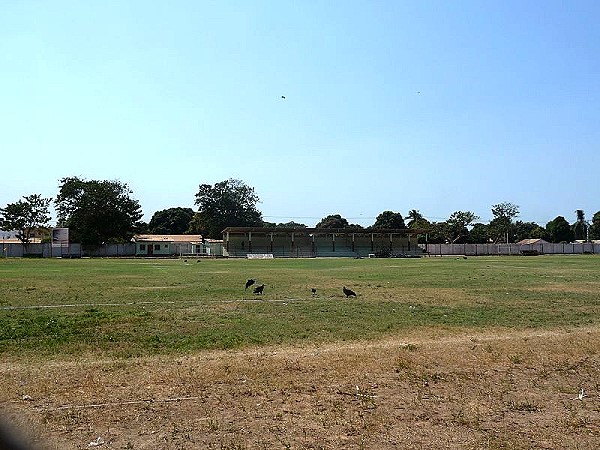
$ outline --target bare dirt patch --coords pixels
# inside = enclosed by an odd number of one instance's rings
[[[324,449],[353,448],[456,449],[597,448],[600,441],[600,328],[515,332],[504,330],[481,333],[420,332],[373,342],[357,342],[305,347],[274,347],[237,351],[213,351],[178,357],[153,357],[121,360],[89,358],[79,360],[27,361],[17,360],[0,362],[0,400],[5,416],[25,427],[35,429],[34,437],[51,449],[83,449],[100,436],[104,442],[100,448],[127,449],[246,449],[265,448]]]

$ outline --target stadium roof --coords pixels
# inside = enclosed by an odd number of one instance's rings
[[[132,241],[135,242],[175,242],[194,243],[202,241],[202,235],[163,235],[141,234],[133,236]]]
[[[228,227],[223,230],[223,233],[229,232],[234,233],[256,232],[259,233],[290,233],[329,234],[383,234],[408,234],[412,235],[417,234],[424,234],[426,231],[422,229],[412,229],[408,228],[396,229],[385,229],[381,228],[375,229],[361,228],[357,229],[353,228],[308,228],[266,227]]]

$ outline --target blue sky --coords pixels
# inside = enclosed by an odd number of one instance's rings
[[[520,205],[520,219],[544,224],[561,214],[574,223],[576,209],[584,209],[589,220],[600,207],[600,184],[596,177],[600,162],[600,2],[594,1],[191,1],[0,1],[0,206],[34,193],[55,198],[60,178],[71,176],[125,181],[141,204],[147,222],[155,211],[177,206],[192,207],[199,184],[238,178],[255,188],[265,220],[279,223],[294,220],[311,226],[327,214],[341,214],[351,222],[369,226],[382,210],[405,213],[414,208],[432,220],[445,220],[454,210],[472,211],[486,221],[491,218],[491,205],[506,201]]]

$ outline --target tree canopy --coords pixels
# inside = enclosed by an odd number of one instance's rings
[[[600,210],[593,215],[593,216],[591,225],[589,230],[590,238],[591,239],[600,239]]]
[[[289,222],[276,224],[276,227],[285,228],[307,228],[307,225],[301,223],[297,223],[293,221],[291,221]]]
[[[488,225],[481,223],[474,223],[469,233],[469,243],[484,244],[489,242],[488,229]]]
[[[413,209],[408,212],[408,213],[406,217],[408,220],[407,226],[410,228],[420,228],[416,225],[419,221],[423,221],[428,222],[418,210],[414,209]]]
[[[31,194],[33,195],[24,196],[22,200],[7,205],[0,209],[0,213],[3,217],[0,218],[0,229],[7,231],[17,231],[17,238],[24,244],[28,244],[33,233],[41,228],[47,227],[51,219],[49,211],[49,206],[51,202],[51,198],[44,198],[38,194]]]
[[[526,239],[533,238],[537,238],[548,239],[546,231],[544,228],[533,222],[524,222],[519,220],[515,222],[513,229],[514,233],[514,240],[517,242]]]
[[[404,220],[401,214],[396,212],[388,211],[384,211],[378,215],[375,222],[372,227],[375,228],[398,229],[402,229],[406,228]]]
[[[555,219],[547,223],[546,227],[550,240],[555,243],[564,242],[571,242],[574,236],[573,232],[567,220],[562,216],[557,216]]]
[[[170,234],[174,235],[179,234],[184,234],[188,231],[194,212],[192,208],[175,207],[155,212],[152,217],[148,225],[148,232],[152,234]]]
[[[55,200],[57,215],[57,226],[68,227],[72,241],[95,246],[105,243],[128,242],[134,233],[173,234],[195,233],[214,238],[221,238],[223,229],[230,227],[259,227],[306,228],[305,224],[293,222],[279,223],[263,221],[257,205],[260,201],[253,188],[236,179],[228,179],[213,185],[201,184],[195,197],[196,213],[192,208],[174,207],[154,212],[149,224],[140,221],[142,214],[139,202],[133,198],[128,185],[119,181],[87,180],[77,177],[59,179],[59,192]],[[491,206],[493,218],[488,224],[474,223],[480,218],[470,211],[454,211],[446,221],[430,222],[416,209],[411,209],[404,218],[401,213],[387,210],[377,216],[374,224],[366,228],[409,228],[419,230],[419,243],[464,243],[515,242],[529,238],[541,238],[554,242],[593,239],[600,239],[600,211],[595,213],[591,221],[586,220],[584,210],[577,209],[575,222],[570,225],[562,215],[542,226],[534,222],[514,221],[519,214],[519,206],[509,202],[503,202]],[[34,230],[47,227],[50,220],[49,205],[53,201],[34,194],[0,208],[0,230],[15,231],[18,238],[27,244]],[[363,229],[361,225],[351,223],[339,214],[329,214],[316,224],[316,228]]]
[[[449,228],[447,222],[433,222],[429,224],[427,234],[427,242],[432,243],[445,243],[449,241]]]
[[[323,218],[316,224],[315,228],[347,228],[349,225],[348,221],[339,214],[331,215],[327,216]]]
[[[585,214],[583,210],[576,210],[576,221],[573,225],[572,228],[574,235],[574,239],[579,240],[585,240],[587,237],[588,228],[588,224],[585,219]]]
[[[338,214],[333,215],[329,215],[323,218],[316,224],[315,228],[327,228],[354,229],[359,230],[363,228],[360,224],[350,224],[347,219]]]
[[[258,210],[257,205],[260,201],[253,188],[247,185],[243,181],[235,179],[228,179],[213,185],[201,184],[194,203],[198,206],[198,211],[194,217],[190,227],[191,231],[200,233],[211,238],[221,238],[223,230],[228,227],[263,226],[262,213]]]
[[[467,241],[469,234],[468,226],[472,224],[474,221],[480,218],[470,211],[457,211],[452,213],[447,221],[449,234],[449,239],[451,243],[462,243]]]
[[[513,219],[519,215],[519,207],[513,203],[507,202],[503,202],[492,206],[491,210],[494,217],[490,223],[488,229],[488,233],[491,239],[495,242],[501,242],[510,241],[512,237],[511,229]]]
[[[418,236],[418,241],[421,245],[429,241],[429,232],[432,228],[432,224],[417,210],[413,209],[414,210],[410,210],[406,217],[409,219],[407,224],[409,229],[415,229],[424,230],[426,234]]]
[[[90,246],[96,246],[106,243],[115,243],[128,242],[136,230],[137,225],[142,216],[139,202],[131,197],[132,192],[126,184],[119,181],[95,180],[86,180],[75,177],[68,177],[60,180],[59,193],[56,199],[59,226],[68,227],[73,241]]]

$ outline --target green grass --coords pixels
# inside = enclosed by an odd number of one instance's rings
[[[372,339],[420,327],[448,330],[506,327],[514,328],[596,325],[600,320],[600,258],[592,256],[536,257],[423,258],[419,259],[355,259],[191,260],[186,264],[182,260],[84,259],[80,260],[0,259],[0,354],[10,355],[35,354],[44,355],[91,352],[125,357],[159,353],[182,353],[206,349],[227,349],[247,346]],[[251,276],[266,285],[263,297],[244,290],[244,282]],[[357,299],[345,299],[340,289],[345,284],[359,294]],[[317,288],[317,296],[311,295],[310,287]]]

